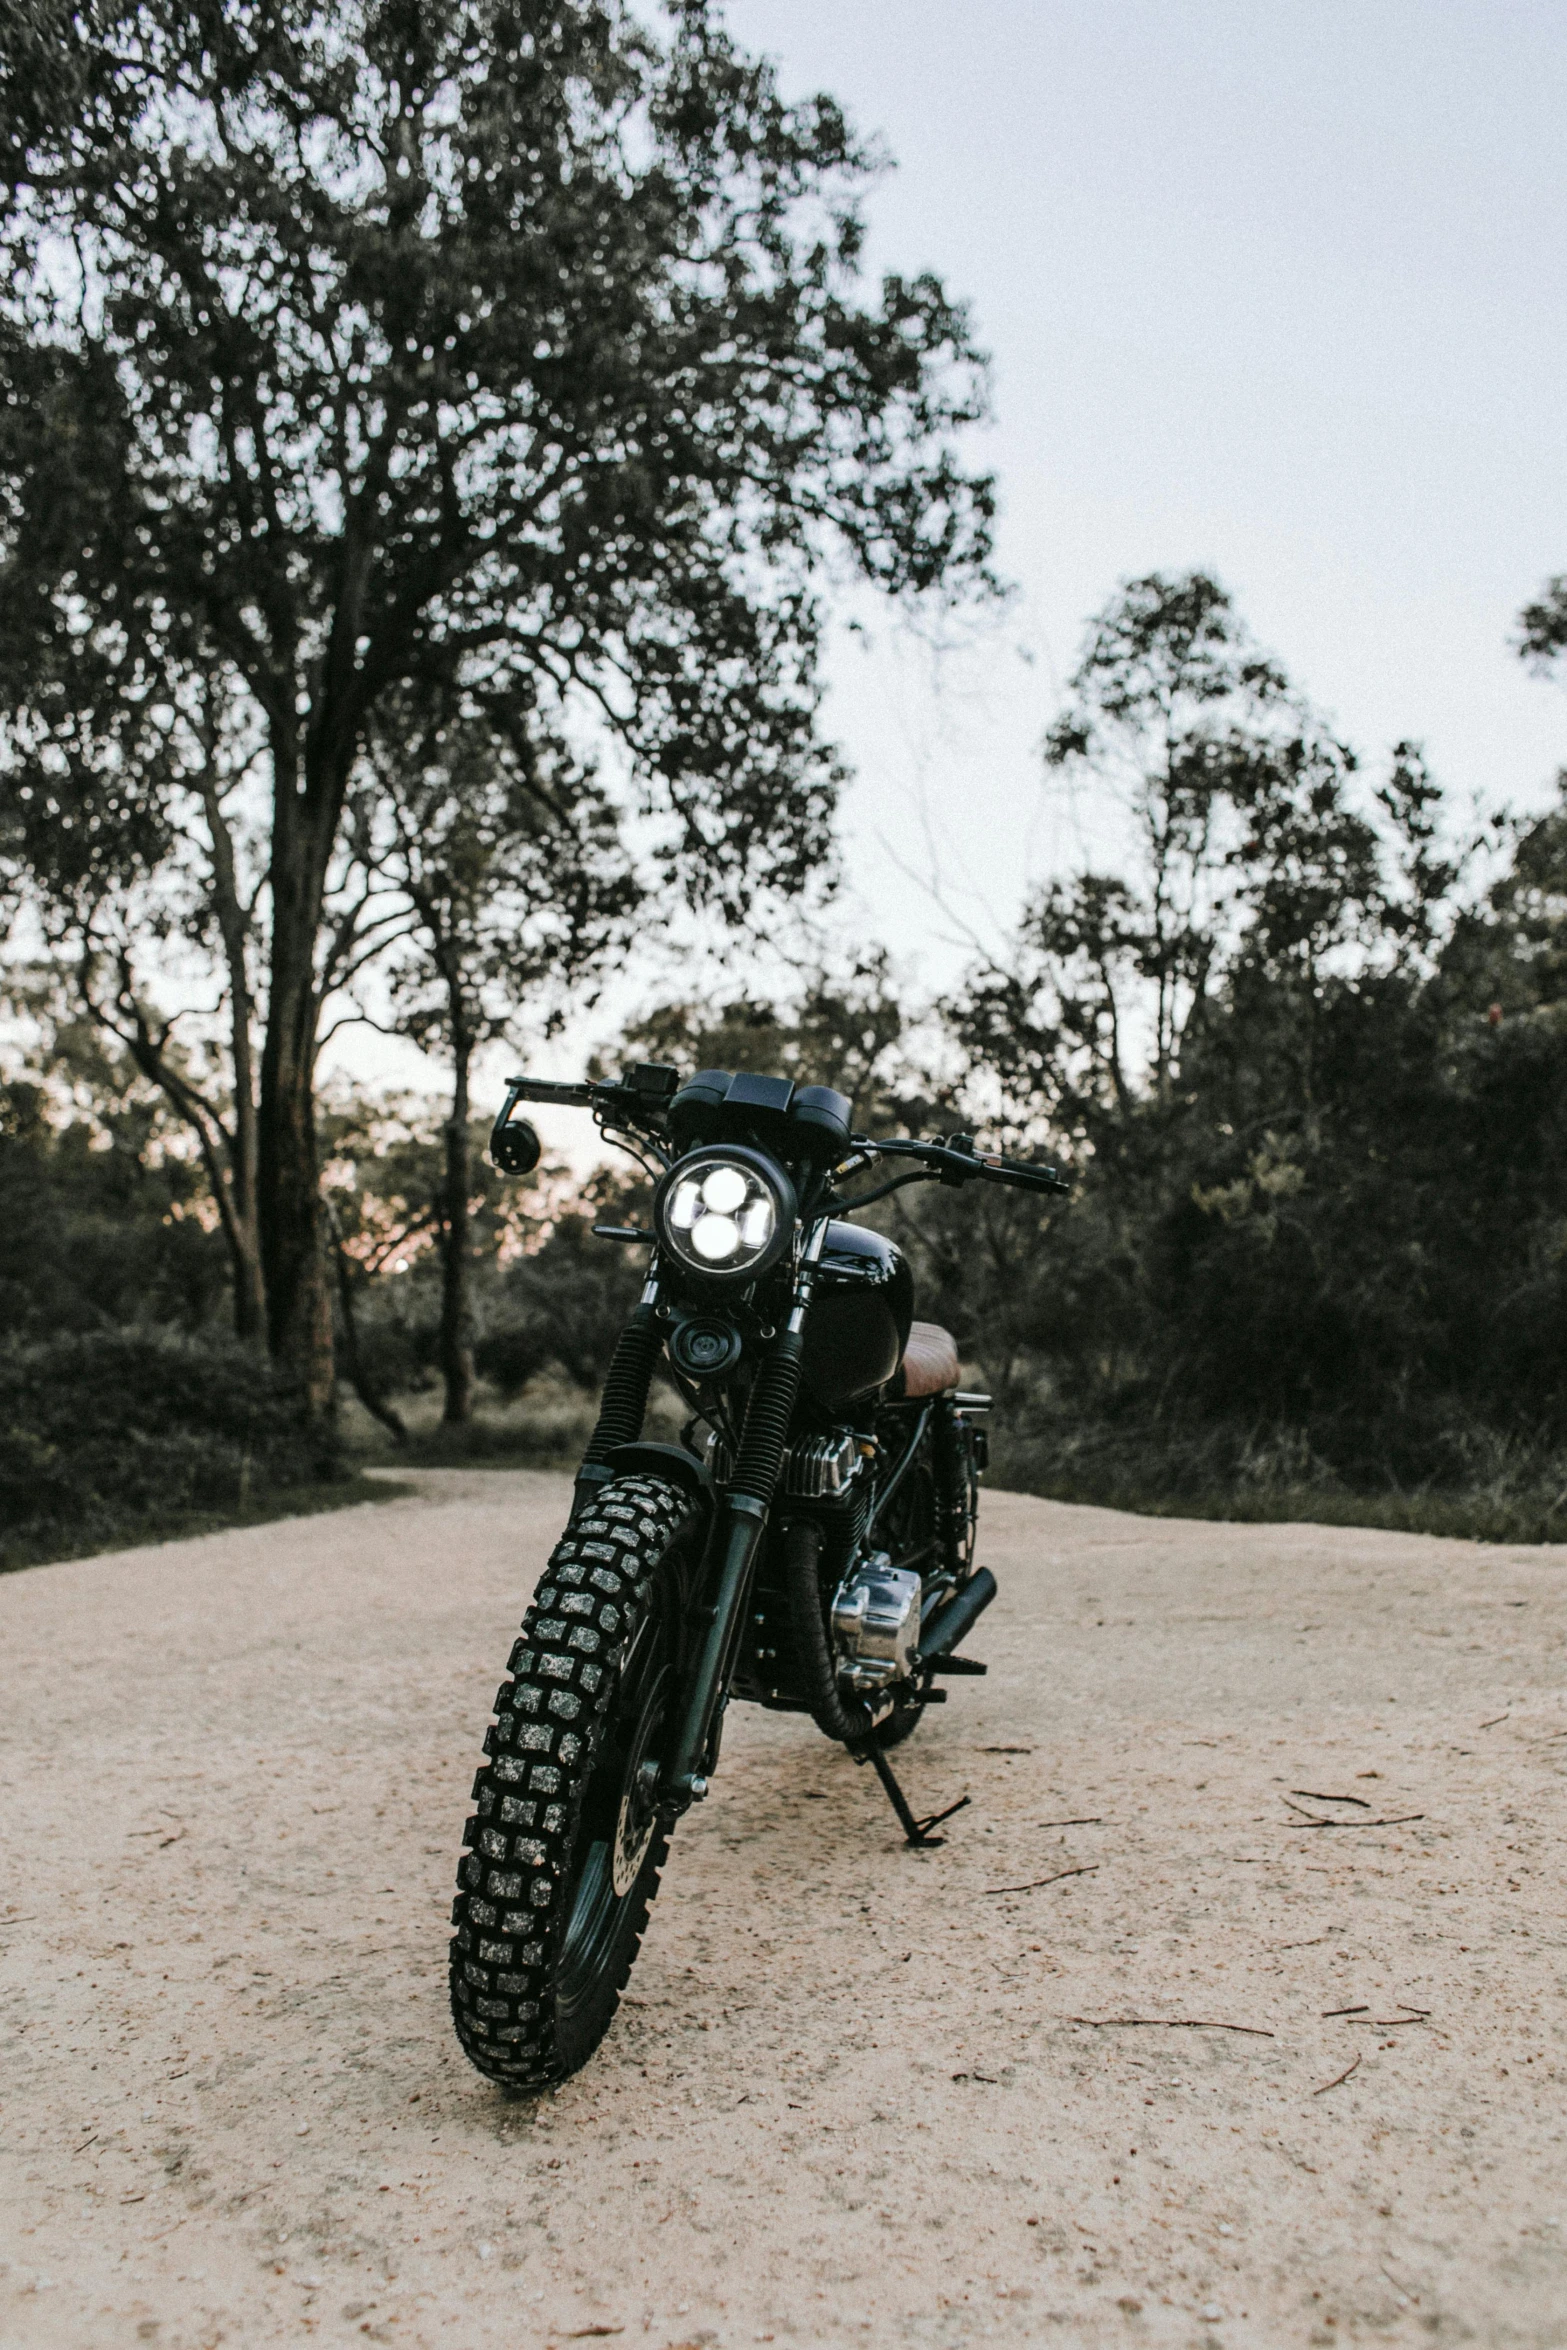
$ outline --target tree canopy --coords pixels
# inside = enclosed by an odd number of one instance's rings
[[[824,586],[835,564],[895,596],[988,594],[991,487],[959,458],[954,437],[983,413],[983,372],[962,313],[932,276],[892,277],[861,299],[859,190],[875,162],[827,97],[791,107],[703,0],[681,0],[642,19],[615,0],[281,0],[261,11],[232,0],[40,0],[9,19],[1,59],[4,300],[0,302],[0,636],[11,857],[87,923],[184,839],[217,926],[260,942],[255,1212],[272,1342],[322,1388],[321,1285],[311,1084],[321,1011],[345,944],[325,918],[348,800],[376,714],[401,689],[501,708],[548,747],[611,740],[653,825],[667,883],[735,917],[759,887],[791,888],[827,854],[838,762],[817,728]],[[236,779],[267,776],[249,896],[230,876]]]

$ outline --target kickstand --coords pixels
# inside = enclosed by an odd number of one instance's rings
[[[966,1795],[944,1809],[921,1820],[916,1820],[899,1783],[879,1745],[873,1744],[856,1752],[856,1760],[870,1760],[904,1831],[907,1844],[913,1848],[936,1848],[944,1844],[945,1839],[931,1834],[931,1830],[966,1806],[972,1800]]]

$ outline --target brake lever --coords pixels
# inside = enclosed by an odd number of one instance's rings
[[[1071,1191],[1070,1183],[1055,1168],[1011,1160],[1000,1154],[979,1151],[973,1135],[957,1134],[947,1138],[940,1148],[944,1154],[970,1162],[969,1166],[943,1170],[940,1181],[956,1186],[976,1177],[1002,1182],[1016,1188],[1058,1193]]]

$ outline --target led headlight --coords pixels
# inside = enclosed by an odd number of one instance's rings
[[[798,1213],[793,1188],[785,1172],[760,1153],[743,1147],[719,1147],[688,1154],[663,1180],[655,1207],[655,1223],[661,1245],[688,1269],[710,1279],[752,1281],[776,1262],[789,1244]]]

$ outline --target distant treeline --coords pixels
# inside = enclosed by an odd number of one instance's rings
[[[842,763],[822,724],[832,585],[855,581],[890,614],[994,615],[996,483],[970,460],[989,370],[963,302],[930,272],[871,268],[861,200],[882,160],[828,94],[792,104],[712,9],[561,0],[522,63],[480,0],[419,12],[322,2],[311,40],[257,38],[264,9],[145,0],[128,49],[90,11],[9,9],[0,43],[6,202],[0,209],[0,985],[9,996],[0,1168],[0,1547],[10,1560],[316,1485],[338,1466],[346,1384],[392,1443],[426,1437],[431,1389],[452,1446],[543,1376],[590,1396],[634,1270],[596,1245],[558,1176],[503,1194],[484,1165],[475,1076],[498,1041],[554,1034],[652,934],[713,940],[829,934]],[[1052,880],[943,1002],[920,1004],[874,955],[797,979],[786,1003],[656,1004],[628,1045],[839,1082],[867,1122],[982,1129],[1062,1156],[1077,1192],[1057,1214],[940,1199],[899,1216],[926,1293],[1008,1405],[1004,1474],[1063,1490],[1239,1507],[1488,1491],[1493,1523],[1554,1526],[1561,1215],[1556,1141],[1560,820],[1465,839],[1410,744],[1369,774],[1246,636],[1220,587],[1200,574],[1129,582],[1093,627],[1038,786],[1073,788],[1103,849],[1092,869]],[[322,1095],[334,1036],[364,1019],[429,1055],[440,1102]],[[1567,649],[1567,580],[1523,612],[1518,649],[1546,668]]]
[[[1016,932],[942,1001],[915,1005],[876,953],[805,982],[793,1002],[661,1003],[623,1039],[625,1055],[771,1070],[842,1086],[873,1130],[971,1130],[1057,1156],[1075,1183],[1071,1199],[1042,1205],[1009,1193],[919,1194],[877,1211],[915,1259],[922,1313],[946,1321],[1000,1403],[998,1473],[1046,1492],[1152,1507],[1366,1516],[1523,1536],[1567,1532],[1567,796],[1544,818],[1461,833],[1410,743],[1369,774],[1251,643],[1216,583],[1191,575],[1132,582],[1097,621],[1045,757],[1118,808],[1122,854],[1039,891]],[[0,1506],[13,1524],[148,1503],[160,1476],[190,1504],[328,1468],[320,1428],[294,1429],[265,1360],[229,1337],[228,1257],[200,1165],[154,1088],[82,1024],[49,1026],[42,980],[32,999],[50,1070],[10,1087],[0,1142]],[[476,1120],[463,1234],[472,1368],[454,1381],[448,1315],[450,1119],[435,1102],[339,1097],[320,1123],[339,1374],[398,1444],[410,1396],[443,1387],[451,1445],[542,1376],[592,1396],[633,1291],[636,1269],[589,1234],[594,1215],[637,1207],[637,1183],[607,1170],[582,1193],[558,1171],[507,1187],[484,1164]],[[1535,609],[1535,651],[1549,660],[1561,591]]]

